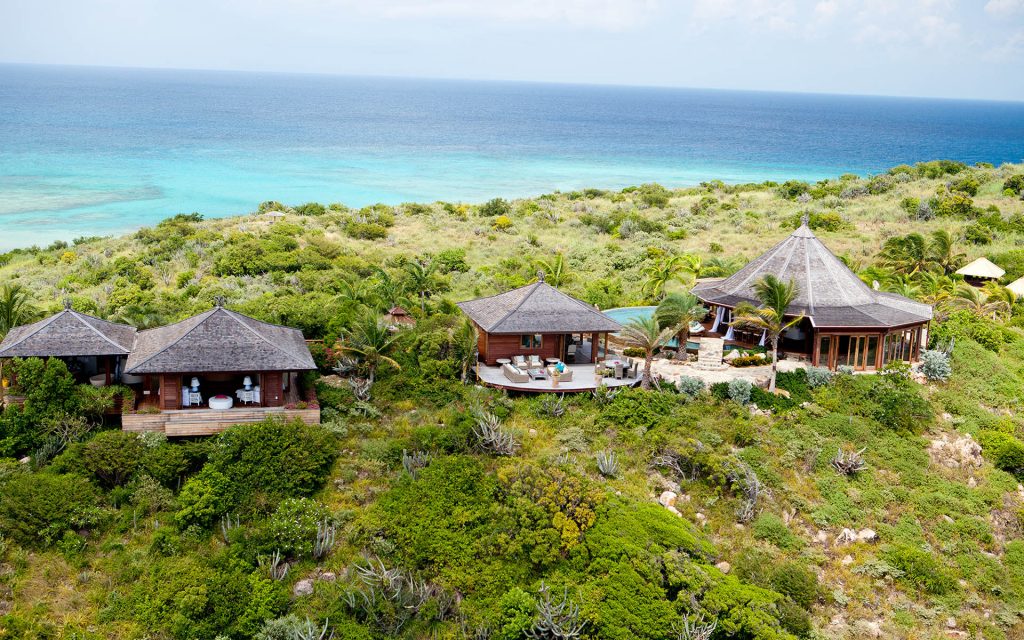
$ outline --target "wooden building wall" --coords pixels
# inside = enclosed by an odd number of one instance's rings
[[[160,374],[159,379],[159,384],[160,406],[161,410],[176,410],[181,408],[181,374]]]
[[[263,406],[272,407],[276,407],[283,406],[284,402],[283,381],[284,383],[283,372],[264,372],[260,374],[261,382],[261,399]]]

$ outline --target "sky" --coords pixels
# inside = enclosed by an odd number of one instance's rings
[[[1024,0],[511,0],[0,0],[0,62],[291,72],[690,87],[1011,100],[1024,100]]]

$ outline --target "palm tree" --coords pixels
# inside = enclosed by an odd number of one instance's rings
[[[454,354],[461,367],[461,381],[466,384],[469,379],[469,373],[476,361],[478,345],[478,331],[471,321],[464,319],[461,324],[452,331],[452,341]]]
[[[113,320],[119,322],[131,325],[139,329],[147,329],[162,325],[162,317],[148,305],[140,304],[130,304],[120,309],[114,316]]]
[[[391,332],[374,311],[368,309],[357,318],[349,328],[343,331],[338,346],[339,350],[356,358],[359,362],[366,376],[368,388],[373,386],[377,370],[385,365],[400,369],[400,364],[388,355],[393,351],[404,334]]]
[[[995,319],[1001,315],[1009,313],[1011,305],[1006,298],[1001,296],[991,299],[981,290],[968,285],[961,285],[947,303],[950,308],[965,309],[979,316],[986,316]]]
[[[405,294],[407,290],[405,284],[401,282],[384,269],[377,267],[375,271],[375,275],[372,286],[372,295],[367,297],[372,300],[373,306],[380,310],[386,309],[397,304],[405,304],[408,300]]]
[[[700,258],[692,255],[672,255],[660,257],[655,263],[644,268],[642,272],[646,279],[642,285],[642,291],[656,302],[664,297],[667,285],[674,281],[684,284],[692,284],[700,270]]]
[[[995,281],[990,281],[984,285],[983,290],[986,295],[987,299],[991,305],[999,305],[1003,314],[1008,318],[1012,315],[1013,309],[1020,298],[1011,290]]]
[[[702,305],[697,297],[689,293],[670,293],[664,298],[655,311],[654,315],[661,328],[674,328],[679,345],[680,350],[685,350],[685,346],[689,336],[691,323],[700,321],[707,315],[708,309]]]
[[[926,303],[935,306],[941,304],[950,298],[956,290],[956,284],[949,276],[943,275],[933,272],[921,272],[918,278],[921,295],[921,300]]]
[[[20,284],[5,284],[0,291],[0,339],[4,338],[11,329],[24,323],[32,313],[27,303],[29,295]]]
[[[947,275],[954,273],[964,262],[966,255],[957,251],[954,237],[947,230],[941,229],[933,232],[931,241],[928,246],[928,254],[931,261]]]
[[[28,299],[27,293],[20,284],[5,284],[0,291],[0,341],[4,338],[11,329],[26,322],[31,315],[31,309],[27,303]],[[2,378],[2,361],[0,361],[0,378]]]
[[[559,252],[551,259],[546,261],[539,259],[535,260],[535,264],[544,272],[546,282],[552,286],[558,288],[572,279],[573,275],[569,270],[565,262],[564,255]]]
[[[776,387],[778,352],[778,345],[780,337],[785,331],[801,322],[805,316],[801,315],[786,320],[786,311],[798,295],[798,289],[794,280],[784,283],[775,276],[769,274],[754,283],[754,289],[761,306],[756,308],[747,302],[739,304],[734,311],[734,325],[747,325],[762,329],[766,332],[772,348],[772,369],[769,387],[769,391],[774,393]]]
[[[652,385],[651,367],[655,351],[667,344],[674,336],[676,332],[676,327],[661,328],[653,315],[642,318],[633,318],[625,325],[620,335],[629,346],[641,349],[646,354],[641,386],[644,389],[650,389]]]
[[[422,314],[426,315],[426,301],[431,295],[439,290],[442,286],[436,273],[437,269],[436,263],[431,260],[424,262],[415,260],[404,263],[403,268],[405,279],[405,285],[409,291],[414,292],[419,300]]]
[[[926,271],[933,263],[928,250],[928,243],[920,233],[912,233],[905,236],[897,236],[888,239],[883,246],[880,256],[884,264],[896,270],[911,275],[921,271]]]

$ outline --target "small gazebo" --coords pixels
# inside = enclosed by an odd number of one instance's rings
[[[489,365],[498,364],[498,359],[535,355],[542,359],[553,358],[576,363],[592,363],[598,357],[602,338],[606,354],[608,334],[621,331],[621,325],[589,304],[559,291],[544,281],[542,273],[537,282],[496,295],[458,303],[459,307],[477,327],[479,334],[478,346],[479,360]],[[575,358],[567,358],[571,351]]]
[[[11,329],[0,344],[0,359],[38,357],[63,359],[81,383],[88,381],[97,386],[109,385],[121,379],[124,361],[131,350],[136,332],[134,327],[107,321],[74,310],[69,301],[65,301],[65,308],[52,316],[31,324],[19,326]]]
[[[766,275],[773,275],[784,282],[793,281],[798,289],[797,297],[787,310],[788,317],[804,316],[802,322],[785,333],[781,347],[783,351],[804,354],[814,365],[830,367],[849,366],[857,370],[876,369],[893,360],[916,361],[921,350],[927,343],[927,328],[932,317],[931,306],[895,294],[875,290],[868,286],[823,244],[810,229],[805,218],[802,225],[788,237],[730,277],[722,280],[701,282],[691,292],[710,307],[714,319],[709,331],[725,334],[726,340],[754,344],[765,339],[761,333],[755,333],[742,340],[732,322],[734,309],[743,302],[760,307],[754,284]]]
[[[214,309],[174,324],[138,332],[126,365],[127,373],[144,377],[143,394],[159,401],[153,405],[165,412],[196,404],[201,407],[211,403],[212,398],[222,396],[234,403],[237,391],[256,392],[246,396],[248,404],[266,407],[279,407],[286,404],[285,396],[295,388],[298,372],[317,368],[300,330],[260,321],[222,307],[219,303]],[[192,401],[198,395],[198,404]]]
[[[996,265],[984,257],[980,257],[967,265],[957,270],[955,273],[964,277],[965,281],[974,286],[982,286],[985,282],[998,280],[1004,276],[1006,271]]]
[[[383,320],[389,327],[397,329],[404,327],[414,327],[416,324],[416,319],[412,316],[403,307],[395,305],[383,316]]]

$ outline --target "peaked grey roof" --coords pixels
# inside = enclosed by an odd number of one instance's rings
[[[301,331],[260,321],[220,307],[171,325],[138,332],[124,371],[132,374],[157,373],[241,372],[311,370],[316,368]]]
[[[561,292],[541,280],[535,283],[493,296],[458,303],[459,307],[485,332],[495,334],[569,333],[582,332],[618,332],[623,328],[620,324],[586,303]]]
[[[127,355],[131,349],[136,331],[134,327],[110,322],[75,311],[69,308],[38,322],[13,328],[0,344],[0,357],[61,357]]]
[[[932,307],[895,294],[876,291],[869,287],[826,247],[804,223],[787,238],[728,278],[719,281],[699,283],[691,292],[706,303],[734,307],[743,302],[759,306],[753,285],[763,276],[771,274],[786,282],[792,279],[798,287],[797,297],[788,310],[793,315],[806,315],[815,327],[885,328],[928,322],[932,317]]]

